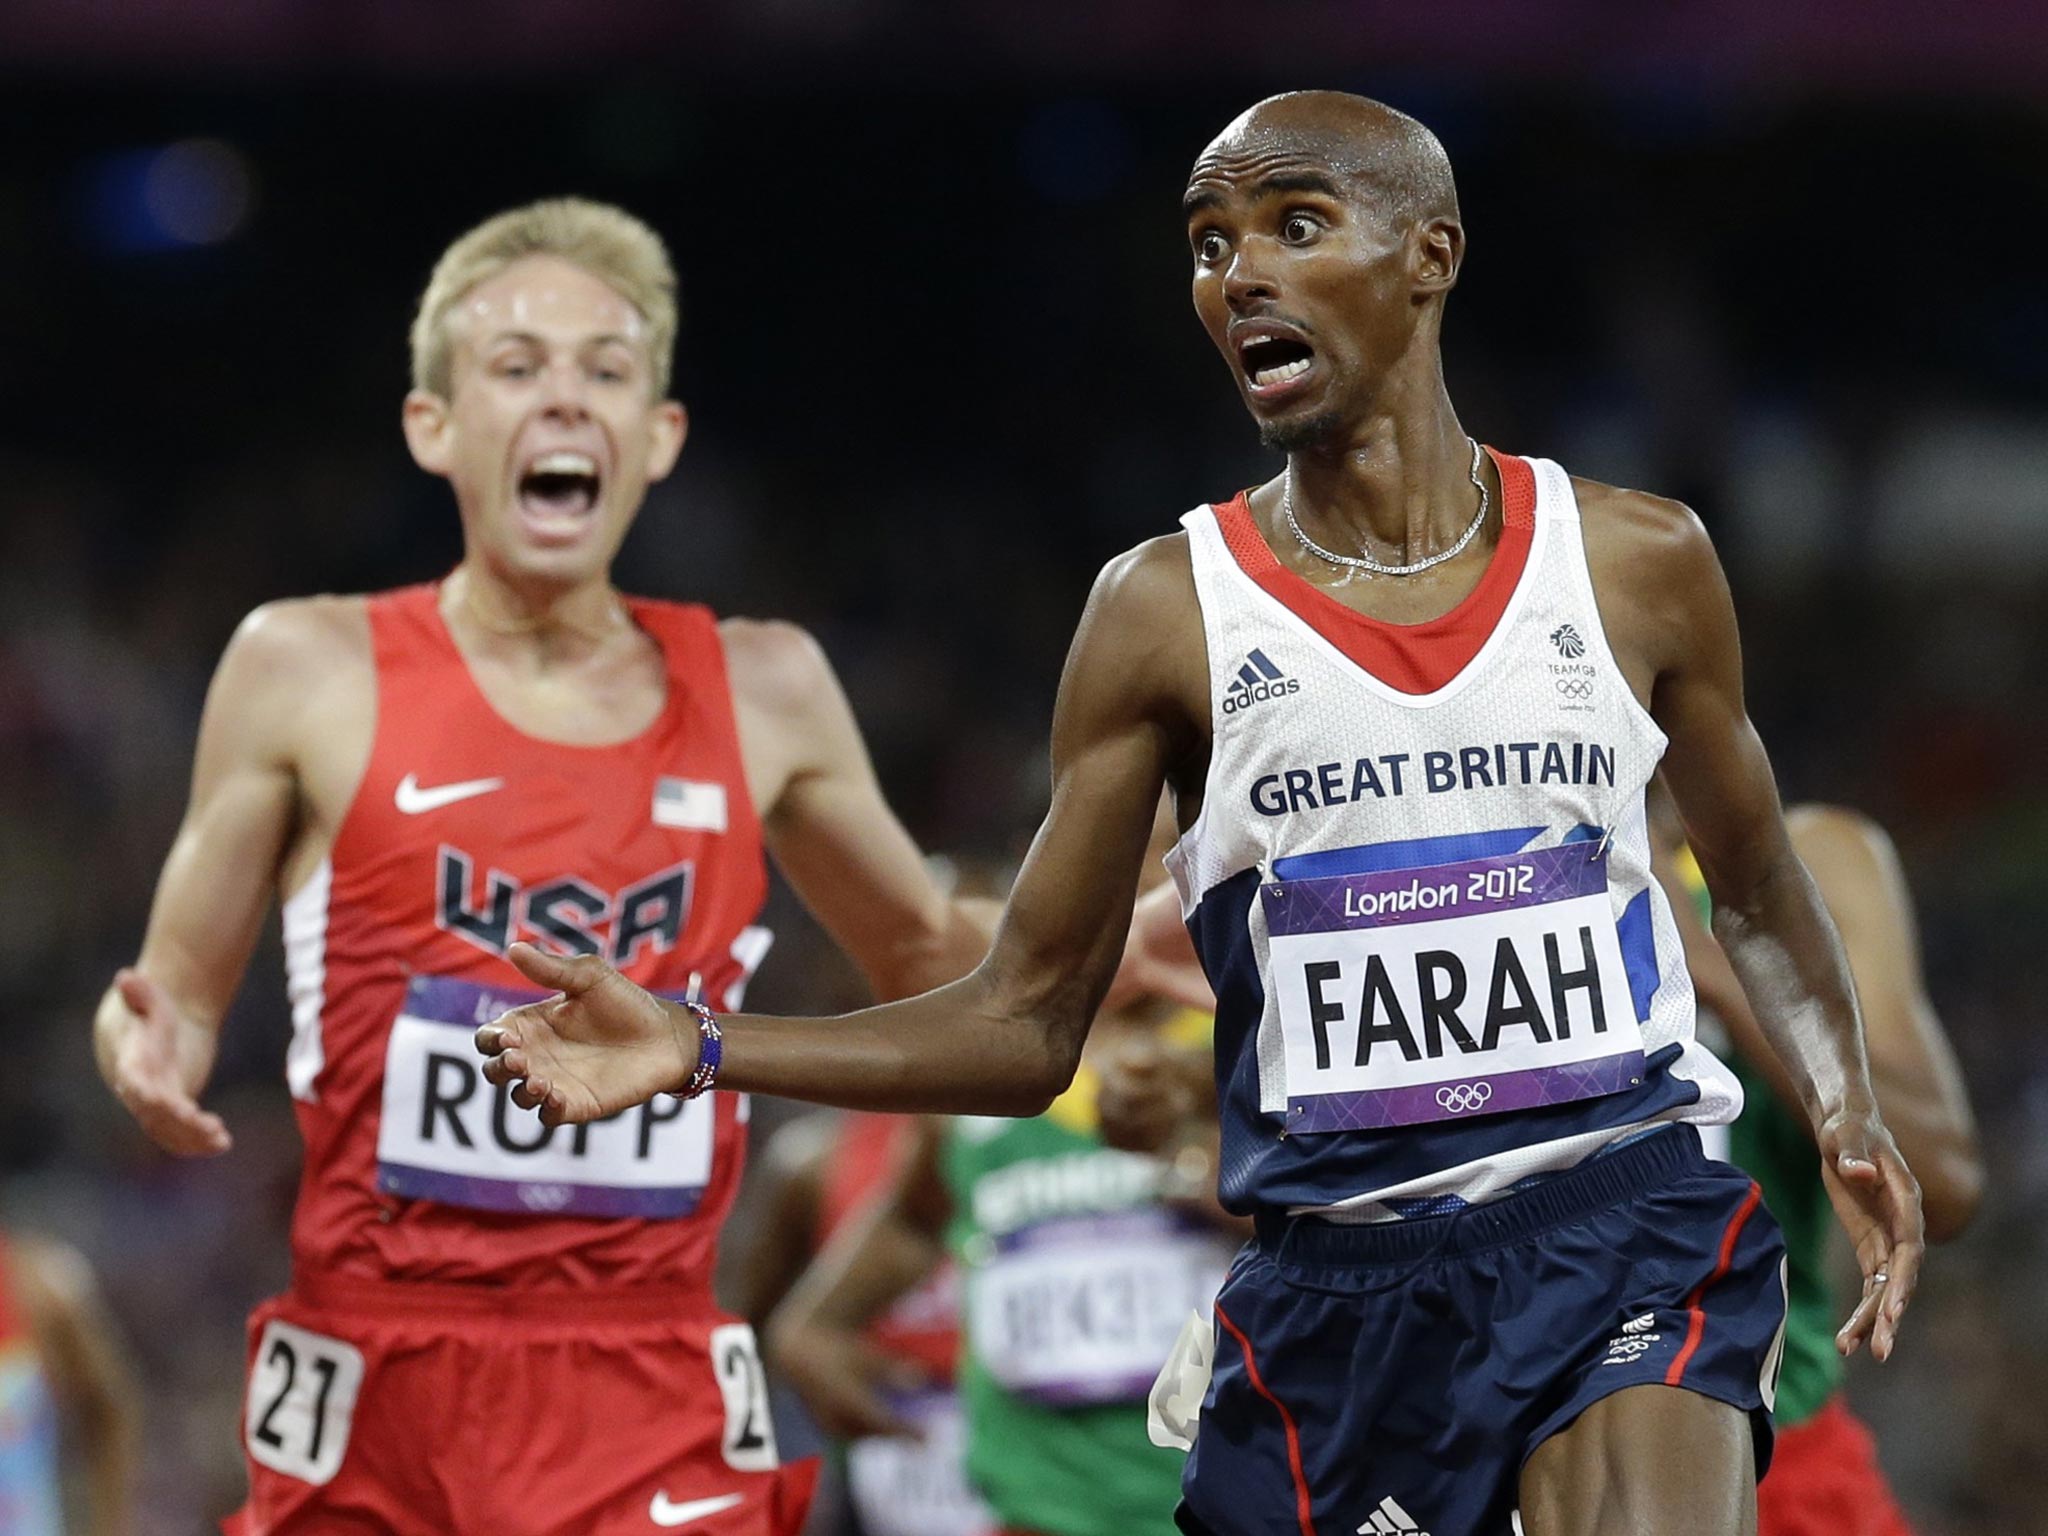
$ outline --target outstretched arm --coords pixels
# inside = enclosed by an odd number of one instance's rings
[[[1865,1295],[1838,1336],[1838,1347],[1851,1354],[1867,1336],[1878,1359],[1887,1358],[1917,1279],[1924,1239],[1918,1187],[1882,1121],[1871,1086],[1855,999],[1842,948],[1819,893],[1791,846],[1768,757],[1747,715],[1732,600],[1705,531],[1687,510],[1655,499],[1616,492],[1606,510],[1608,552],[1631,547],[1637,645],[1657,660],[1651,710],[1671,742],[1663,770],[1715,904],[1715,931],[1813,1126],[1831,1199],[1850,1234],[1866,1278]]]
[[[295,819],[297,780],[292,746],[306,711],[319,706],[310,678],[334,667],[338,630],[348,621],[325,602],[272,605],[250,616],[231,642],[213,679],[202,718],[187,812],[161,873],[140,957],[117,974],[94,1016],[96,1060],[104,1080],[152,1139],[174,1154],[205,1155],[227,1150],[226,1125],[196,1102],[212,1069],[219,1027],[248,962]]]
[[[1024,863],[986,959],[964,979],[920,996],[832,1019],[727,1019],[722,1085],[862,1109],[1031,1115],[1043,1110],[1071,1078],[1091,1018],[1118,964],[1157,801],[1168,772],[1197,750],[1194,707],[1205,685],[1196,609],[1183,539],[1156,540],[1108,566],[1092,594],[1063,677],[1053,732],[1052,807]],[[650,997],[589,956],[563,960],[517,945],[510,957],[532,979],[565,995],[515,1011],[477,1033],[492,1082],[519,1081],[514,1101],[539,1106],[548,1124],[593,1119],[687,1082],[697,1060],[698,1030],[688,1014]]]

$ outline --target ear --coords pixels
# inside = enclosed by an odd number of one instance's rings
[[[1446,293],[1456,285],[1465,249],[1465,239],[1461,224],[1454,219],[1438,217],[1423,221],[1416,226],[1412,236],[1414,253],[1414,280],[1419,294],[1430,295]]]
[[[438,395],[415,388],[406,395],[402,409],[402,428],[410,451],[417,464],[427,472],[446,477],[452,458],[452,425],[448,402]]]
[[[654,406],[648,467],[648,479],[650,483],[661,481],[671,472],[687,437],[688,425],[687,412],[679,401],[665,400]]]

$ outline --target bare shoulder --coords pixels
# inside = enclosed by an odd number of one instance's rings
[[[822,698],[837,698],[839,691],[836,675],[818,640],[799,625],[782,620],[735,617],[720,620],[719,627],[731,688],[742,707],[783,718],[802,717],[817,706]]]
[[[1623,566],[1635,579],[1666,574],[1679,579],[1696,574],[1701,563],[1714,561],[1711,539],[1699,517],[1682,502],[1641,491],[1573,477],[1573,487],[1580,511],[1588,555],[1598,569],[1604,566]]]
[[[1198,614],[1190,542],[1184,531],[1154,537],[1113,558],[1104,566],[1097,579],[1091,605],[1099,604],[1192,617]]]
[[[224,653],[220,674],[251,688],[299,693],[353,671],[367,674],[374,666],[366,597],[323,595],[274,601],[257,607],[242,620]]]

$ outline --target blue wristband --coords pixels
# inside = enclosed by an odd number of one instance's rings
[[[678,1096],[684,1099],[693,1099],[708,1091],[714,1086],[722,1060],[722,1035],[716,1018],[710,1010],[701,1003],[686,1000],[680,1004],[696,1019],[700,1037],[699,1060],[689,1082]]]

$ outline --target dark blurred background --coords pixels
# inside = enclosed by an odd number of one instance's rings
[[[7,0],[0,16],[0,774],[0,1218],[65,1235],[98,1263],[150,1396],[145,1536],[193,1531],[239,1498],[240,1316],[284,1280],[283,1228],[298,1156],[280,1072],[287,1020],[273,938],[229,1026],[213,1098],[240,1138],[223,1162],[181,1166],[151,1152],[99,1085],[87,1045],[91,1005],[134,946],[182,803],[204,684],[236,619],[266,598],[433,578],[459,551],[450,498],[409,463],[397,430],[410,309],[441,246],[499,207],[564,190],[621,201],[665,232],[684,277],[679,383],[694,425],[678,474],[652,496],[619,571],[624,586],[810,625],[842,672],[894,803],[927,848],[1000,860],[1028,837],[1044,794],[1042,747],[1063,649],[1095,569],[1113,553],[1273,471],[1189,312],[1178,198],[1192,156],[1237,111],[1273,89],[1334,85],[1384,97],[1435,126],[1458,167],[1471,253],[1447,322],[1447,376],[1468,427],[1495,445],[1692,501],[1714,530],[1743,614],[1752,702],[1790,799],[1838,800],[1876,814],[1898,838],[1918,897],[1932,986],[1973,1088],[1993,1183],[1977,1228],[1935,1259],[1893,1365],[1851,1369],[1894,1479],[1928,1536],[2048,1531],[2048,1321],[2036,1300],[2048,1246],[2048,1034],[2040,1030],[2048,888],[2048,303],[2038,250],[2048,204],[2048,9],[2008,0],[1939,13],[1906,3],[1275,5],[1109,1],[1075,8],[841,0],[729,3]],[[751,1000],[769,1008],[840,1003],[851,982],[784,896],[778,945]]]

